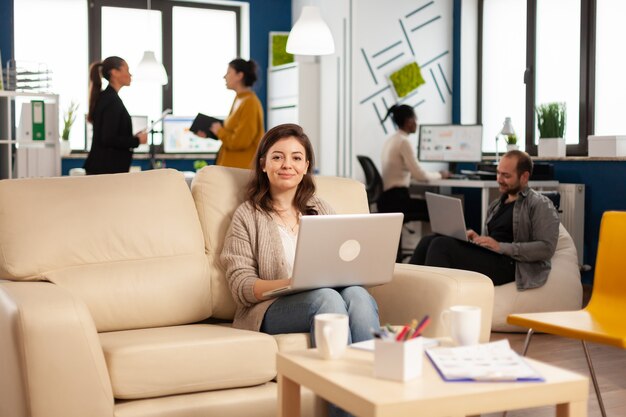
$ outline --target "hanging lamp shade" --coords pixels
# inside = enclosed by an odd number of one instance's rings
[[[168,78],[167,73],[163,65],[157,61],[154,51],[150,51],[146,50],[135,72],[137,80],[149,82],[156,82],[162,85],[168,84]]]
[[[335,49],[334,42],[331,32],[328,26],[321,17],[320,8],[313,6],[304,6],[300,16],[291,30],[287,40],[286,51],[289,53],[299,55],[326,55],[334,53]]]

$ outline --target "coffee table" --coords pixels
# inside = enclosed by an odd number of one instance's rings
[[[343,357],[337,360],[323,360],[316,349],[277,354],[279,417],[300,417],[300,386],[307,387],[322,398],[359,417],[446,416],[470,416],[499,411],[556,405],[556,417],[587,417],[588,377],[530,359],[525,359],[545,378],[545,382],[444,382],[428,359],[424,358],[423,375],[417,379],[403,383],[373,378],[373,353],[349,348]]]

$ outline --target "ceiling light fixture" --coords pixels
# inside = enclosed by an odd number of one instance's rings
[[[150,50],[145,50],[136,71],[136,76],[138,80],[152,82],[156,82],[162,85],[168,85],[168,76],[163,64],[157,61],[154,51]],[[151,0],[147,0],[148,20],[149,18],[149,13],[151,9]],[[147,33],[150,33],[149,29]]]
[[[333,38],[330,29],[321,16],[319,7],[314,6],[304,6],[300,16],[291,30],[287,41],[286,52],[297,55],[327,55],[335,52],[335,47]]]

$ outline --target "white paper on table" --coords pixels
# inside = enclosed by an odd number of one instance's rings
[[[427,349],[426,353],[444,380],[449,381],[543,381],[543,379],[521,356],[511,349],[507,339],[495,342],[470,346],[452,347],[443,347]]]

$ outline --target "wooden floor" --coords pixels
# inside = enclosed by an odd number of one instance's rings
[[[594,365],[595,371],[608,417],[626,417],[626,350],[591,343],[587,344]],[[544,334],[534,334],[527,355],[529,357],[589,376],[587,364],[581,342]],[[555,407],[542,407],[538,408],[508,412],[507,417],[555,417]],[[522,351],[526,334],[492,333],[491,341],[507,338],[513,348],[518,352]],[[589,398],[588,417],[601,417],[600,411],[593,385],[590,378],[589,383],[590,389]],[[491,417],[501,417],[502,413],[484,415]]]

